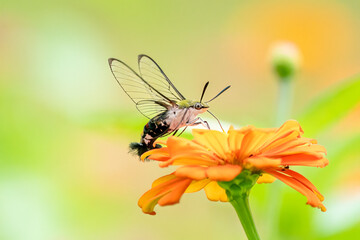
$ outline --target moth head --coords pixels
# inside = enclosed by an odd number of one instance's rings
[[[201,112],[202,113],[206,111],[208,111],[206,110],[210,107],[205,103],[197,102],[193,102],[195,103],[192,105],[193,108]]]

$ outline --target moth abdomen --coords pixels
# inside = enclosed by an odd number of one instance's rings
[[[139,156],[140,157],[141,155],[149,150],[156,148],[161,148],[162,146],[158,144],[155,145],[155,147],[151,147],[147,145],[144,143],[133,142],[129,144],[130,152],[132,152]]]

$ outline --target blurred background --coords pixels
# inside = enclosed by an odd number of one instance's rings
[[[113,78],[107,62],[108,57],[119,58],[137,70],[137,55],[143,53],[154,58],[181,92],[190,99],[198,99],[205,81],[211,81],[205,99],[207,100],[227,85],[232,85],[231,89],[210,104],[212,111],[221,121],[239,126],[278,127],[288,118],[298,119],[308,137],[315,138],[328,149],[329,166],[323,169],[295,168],[315,184],[325,197],[324,203],[328,210],[324,213],[305,204],[306,198],[291,188],[280,183],[256,185],[253,189],[250,202],[261,239],[352,239],[360,234],[360,64],[360,2],[355,0],[285,1],[227,1],[220,3],[202,0],[196,1],[18,1],[2,0],[0,7],[0,240],[52,239],[246,239],[236,215],[230,204],[207,201],[203,191],[184,195],[179,205],[156,208],[157,216],[144,215],[137,205],[138,198],[149,189],[153,180],[169,172],[173,169],[159,169],[156,163],[150,162],[143,163],[128,153],[128,143],[139,140],[142,129],[147,120],[141,115]],[[269,56],[273,45],[280,41],[290,41],[298,47],[302,60],[299,70],[291,82],[287,114],[279,116],[280,82],[272,69]],[[204,120],[211,120],[211,116],[203,114]]]

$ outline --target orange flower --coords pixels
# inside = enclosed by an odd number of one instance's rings
[[[141,156],[142,160],[146,158],[160,162],[160,167],[167,167],[171,165],[180,165],[175,172],[160,178],[153,182],[151,189],[140,198],[138,204],[142,209],[144,213],[155,215],[154,208],[157,204],[164,206],[178,203],[183,193],[195,192],[204,189],[208,199],[214,201],[229,201],[225,190],[218,185],[217,181],[231,181],[245,169],[261,175],[257,183],[272,182],[277,178],[307,197],[307,204],[327,211],[322,202],[324,198],[312,183],[300,174],[289,169],[290,166],[300,166],[325,167],[329,162],[324,156],[325,148],[317,144],[316,140],[302,137],[303,132],[298,122],[290,119],[278,129],[261,129],[250,126],[236,130],[231,127],[227,133],[211,130],[193,129],[194,140],[189,140],[177,137],[169,137],[166,142],[165,147],[148,151]]]

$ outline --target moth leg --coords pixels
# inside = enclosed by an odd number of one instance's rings
[[[172,133],[173,136],[177,134],[175,133],[177,133],[179,129],[175,130],[177,131],[174,131],[173,135]]]
[[[195,126],[200,124],[204,126],[205,128],[210,129],[210,127],[207,121],[202,120],[200,117],[195,118],[193,121],[187,123],[188,126]]]
[[[180,137],[178,136],[182,135],[182,133],[186,130],[187,126],[185,126],[185,127],[180,133],[177,137]]]

